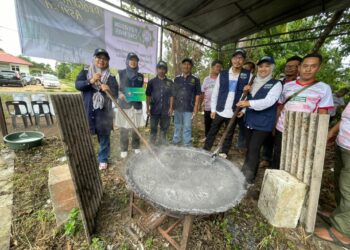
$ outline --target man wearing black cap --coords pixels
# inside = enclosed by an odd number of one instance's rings
[[[173,111],[173,81],[166,77],[167,69],[167,63],[163,61],[159,61],[157,65],[157,76],[149,81],[147,87],[146,91],[147,101],[147,114],[150,115],[150,125],[151,129],[150,136],[150,142],[155,145],[156,141],[158,128],[158,123],[160,126],[160,135],[159,144],[162,145],[167,143],[166,134],[170,124],[170,117]]]
[[[192,59],[186,58],[182,60],[182,74],[175,77],[174,82],[174,127],[173,144],[178,145],[181,140],[181,130],[182,132],[182,137],[184,146],[191,146],[192,128],[192,119],[198,111],[199,102],[201,91],[200,80],[196,77],[192,75],[191,71],[192,71],[193,64]]]
[[[251,72],[242,68],[247,53],[242,49],[237,49],[232,56],[231,60],[232,66],[229,70],[223,70],[220,74],[213,90],[211,102],[211,118],[214,119],[205,142],[204,149],[209,150],[212,148],[215,138],[223,123],[228,124],[236,108],[236,104],[242,95],[244,86],[249,83],[251,76]],[[226,158],[232,143],[233,134],[237,121],[228,133],[221,150],[219,156]]]

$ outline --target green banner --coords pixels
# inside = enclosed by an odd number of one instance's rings
[[[137,101],[145,101],[146,99],[145,88],[141,88],[131,87],[130,88],[126,88],[126,99],[128,102]]]

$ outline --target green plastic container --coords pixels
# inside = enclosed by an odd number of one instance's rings
[[[4,137],[5,142],[8,147],[15,150],[19,150],[28,149],[33,147],[40,146],[45,135],[41,132],[33,131],[26,131],[24,132],[17,132],[9,134]]]

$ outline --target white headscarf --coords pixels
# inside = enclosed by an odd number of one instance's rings
[[[255,96],[255,95],[263,85],[271,79],[272,79],[273,72],[275,67],[275,64],[270,64],[270,72],[267,76],[263,78],[264,77],[259,76],[259,74],[257,74],[256,78],[255,78],[250,92],[253,97]]]

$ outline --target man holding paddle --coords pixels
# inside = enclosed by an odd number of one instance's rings
[[[231,60],[232,67],[228,70],[223,70],[218,77],[212,93],[211,102],[211,118],[214,120],[205,141],[204,149],[211,150],[217,134],[224,122],[227,125],[232,117],[236,108],[236,104],[242,96],[244,86],[248,84],[251,78],[251,72],[242,68],[246,57],[246,52],[242,49],[237,49],[233,54]],[[219,156],[226,158],[232,144],[233,134],[237,123],[237,119],[233,125],[229,130],[222,146]]]

